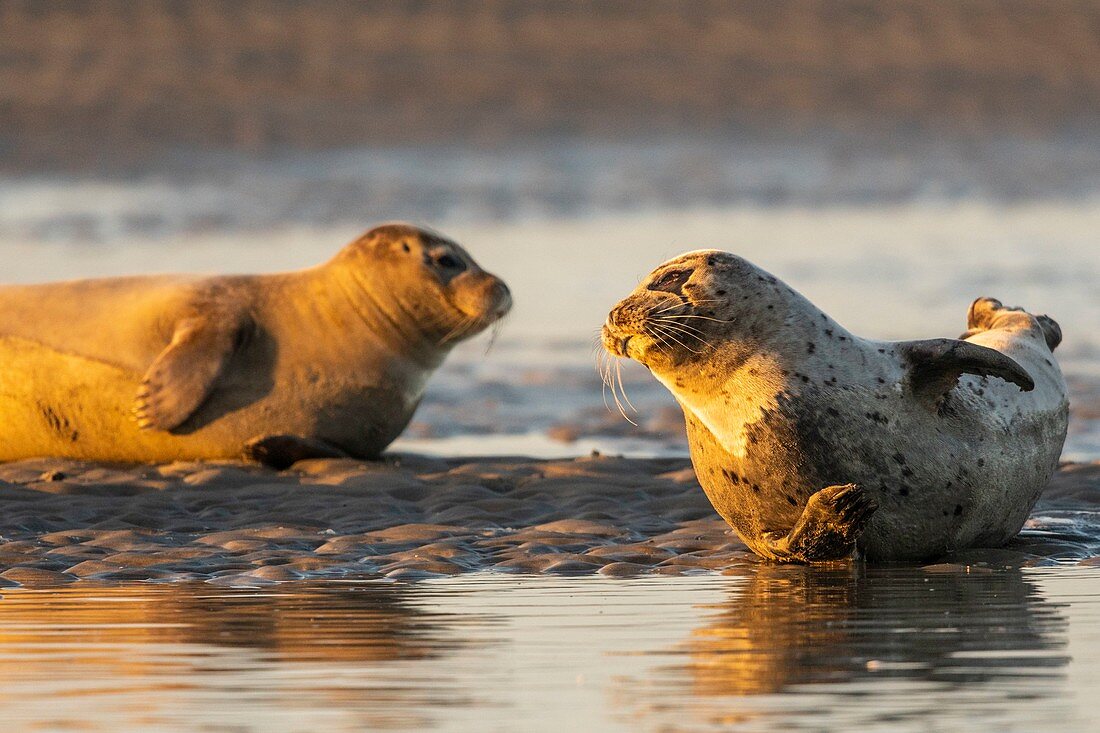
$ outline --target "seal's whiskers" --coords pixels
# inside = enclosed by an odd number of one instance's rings
[[[601,376],[602,386],[601,393],[606,409],[610,410],[610,406],[607,401],[607,388],[610,387],[613,400],[622,417],[633,425],[638,426],[627,414],[624,402],[636,413],[638,409],[631,403],[625,389],[621,374],[621,362],[617,356],[606,349],[601,349],[597,355],[597,368]],[[618,395],[622,392],[622,398]]]
[[[655,315],[664,313],[687,306],[694,306],[707,303],[722,302],[728,302],[723,299],[702,299],[693,301],[689,303],[675,303],[655,311],[656,306],[647,313],[647,315]]]
[[[626,403],[635,413],[639,411],[637,409],[632,403],[629,398],[625,389],[625,385],[622,378],[621,367],[622,361],[617,359],[615,363],[616,369],[616,375],[623,398]]]
[[[683,318],[692,318],[717,322],[720,323],[732,323],[735,319],[721,319],[694,314],[680,314],[682,315],[673,316],[678,319]]]
[[[478,325],[479,319],[473,316],[467,316],[449,332],[442,338],[441,343],[447,343],[451,341],[460,339]]]
[[[687,324],[682,324],[674,319],[661,317],[663,318],[651,319],[660,323],[661,327],[671,328],[684,335],[694,338],[704,345],[709,345],[702,331],[694,327]]]
[[[671,328],[670,328],[665,324],[651,324],[651,327],[655,333],[659,332],[670,339],[683,348],[695,354],[699,354],[703,352],[691,348],[677,337]]]
[[[497,319],[492,326],[489,340],[486,346],[485,355],[488,355],[498,339],[503,327],[504,318],[502,317]]]

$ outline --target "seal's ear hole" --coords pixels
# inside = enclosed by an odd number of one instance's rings
[[[671,270],[664,273],[647,286],[649,290],[653,290],[671,292],[678,292],[688,280],[692,274],[692,270],[688,269],[681,270]]]
[[[408,253],[411,251],[409,246],[407,242],[402,242],[402,247],[404,252]]]

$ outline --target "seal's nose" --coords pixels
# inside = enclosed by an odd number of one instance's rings
[[[497,318],[501,318],[509,312],[513,305],[513,299],[510,290],[503,281],[497,278],[493,286],[493,302],[497,304],[494,310],[494,314]]]
[[[606,318],[604,328],[609,330],[613,330],[620,327],[620,319],[623,309],[623,303],[620,303],[613,307]]]
[[[615,310],[612,310],[601,330],[601,340],[606,350],[611,353],[618,356],[626,356],[626,347],[633,335],[621,335],[615,320]]]

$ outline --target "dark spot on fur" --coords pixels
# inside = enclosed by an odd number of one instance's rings
[[[800,378],[803,383],[808,383],[810,380],[809,376],[803,375]]]
[[[962,505],[956,505],[954,509],[954,514],[955,516],[959,516],[963,513],[963,509]]]
[[[824,333],[829,337],[833,337],[833,330],[831,329],[824,329]]]
[[[904,455],[899,452],[893,455],[893,460],[899,464],[903,465],[906,463],[906,459]]]
[[[807,352],[808,354],[812,354],[815,352],[816,348],[815,344],[812,342],[807,342]]]
[[[842,341],[846,341],[847,339],[847,337],[842,335],[837,338]]]
[[[797,502],[795,498],[792,496],[788,494],[789,495],[785,495],[785,497],[788,503],[793,506],[797,506]]]
[[[712,256],[711,256],[707,258],[707,265],[710,266],[715,266],[717,263],[716,259]]]
[[[878,351],[878,353],[883,354],[885,354],[885,349],[883,348],[879,348]]]
[[[829,415],[834,417],[838,417],[839,413],[835,408],[831,407],[827,407],[826,410]]]
[[[913,474],[913,470],[907,467],[901,471],[903,477],[911,477]]]
[[[50,429],[60,437],[75,443],[79,437],[79,432],[75,430],[67,418],[57,413],[50,406],[39,404],[39,411]]]
[[[883,384],[887,383],[886,382],[886,380],[884,378],[880,377],[877,378],[878,383]]]
[[[979,467],[983,467],[985,463],[984,459],[980,458],[977,461],[977,466]]]
[[[759,484],[753,483],[751,486],[752,491],[758,494],[761,490],[761,486],[760,488]]]
[[[774,305],[768,305],[767,308],[768,310],[772,310],[774,309]]]
[[[882,424],[889,424],[889,419],[877,411],[865,413],[865,415],[867,418],[877,423]]]
[[[909,488],[904,486],[898,490],[899,495],[904,496],[908,496],[910,492]]]
[[[723,289],[716,290],[716,294],[720,296],[723,296],[727,294],[727,291]]]

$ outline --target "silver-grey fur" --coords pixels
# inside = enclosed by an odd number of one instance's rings
[[[968,547],[1002,545],[1018,533],[1057,465],[1067,430],[1068,405],[1064,380],[1052,352],[1062,336],[1055,322],[984,298],[972,304],[965,338],[885,343],[856,337],[783,282],[733,254],[706,250],[688,253],[661,265],[610,313],[602,335],[609,352],[641,361],[674,394],[685,414],[692,457],[699,480],[715,508],[759,555],[782,561],[835,560],[849,555],[856,546],[868,559],[924,559]]]

